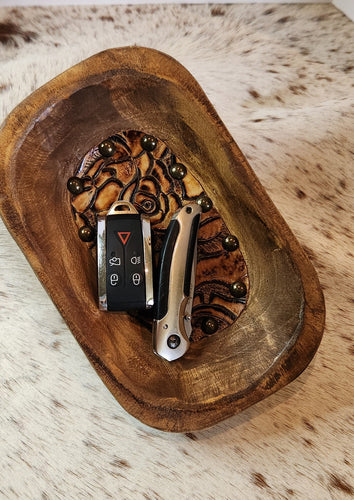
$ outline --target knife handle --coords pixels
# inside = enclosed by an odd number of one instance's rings
[[[153,347],[156,354],[170,361],[180,358],[189,349],[189,340],[192,330],[191,317],[195,280],[195,275],[197,244],[197,236],[201,211],[201,207],[196,203],[191,203],[177,211],[172,218],[167,230],[160,254],[156,292],[156,305],[153,326]]]

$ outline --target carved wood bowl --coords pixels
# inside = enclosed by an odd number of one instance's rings
[[[144,423],[162,430],[180,432],[208,427],[267,397],[293,380],[306,368],[319,345],[324,325],[324,302],[316,273],[301,247],[265,192],[257,178],[196,81],[181,65],[168,56],[150,49],[131,47],[104,51],[84,61],[60,75],[32,94],[9,115],[0,132],[1,214],[9,230],[24,253],[100,377],[125,409]],[[232,324],[213,335],[194,341],[186,356],[172,363],[160,359],[152,351],[150,329],[138,318],[125,313],[117,314],[98,311],[97,302],[96,269],[92,251],[79,239],[67,185],[68,178],[74,174],[88,151],[113,133],[130,130],[143,131],[162,140],[200,183],[230,232],[238,237],[242,254],[248,270],[249,289],[246,308]]]

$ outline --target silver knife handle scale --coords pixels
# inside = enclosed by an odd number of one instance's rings
[[[197,251],[197,236],[201,211],[201,207],[196,203],[191,203],[178,210],[172,218],[167,230],[160,254],[155,314],[153,324],[153,347],[156,354],[169,361],[173,361],[183,356],[188,349],[190,344],[189,340],[192,330],[191,319],[195,279],[195,274]]]

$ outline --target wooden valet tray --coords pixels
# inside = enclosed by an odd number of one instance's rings
[[[153,427],[166,431],[183,432],[209,427],[263,399],[295,379],[307,366],[319,345],[324,327],[324,300],[315,271],[303,250],[269,198],[249,165],[198,84],[185,68],[168,56],[151,49],[130,47],[104,51],[71,68],[33,93],[10,114],[0,131],[1,213],[5,223],[100,377],[123,407],[136,418]],[[72,216],[66,182],[89,149],[118,130],[141,130],[163,140],[187,165],[213,202],[230,232],[237,235],[242,253],[248,268],[249,292],[247,306],[235,323],[217,334],[193,343],[186,356],[172,363],[160,359],[152,351],[150,330],[135,318],[124,313],[114,314],[99,311],[97,304],[96,269],[90,252],[77,236],[77,227]]]

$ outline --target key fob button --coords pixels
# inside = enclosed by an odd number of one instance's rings
[[[121,258],[119,257],[114,257],[116,256],[109,258],[109,266],[111,267],[116,266],[120,266],[121,264]]]
[[[118,285],[120,282],[119,275],[115,273],[113,274],[111,274],[110,277],[109,282],[110,280],[110,285],[114,287]]]
[[[134,273],[131,277],[131,282],[132,282],[134,286],[140,286],[138,285],[142,284],[142,275],[138,273]]]
[[[141,263],[141,256],[134,256],[130,258],[130,260],[131,264],[136,265],[142,264]]]

